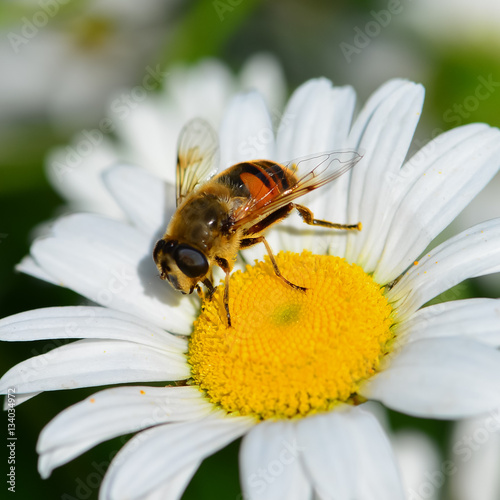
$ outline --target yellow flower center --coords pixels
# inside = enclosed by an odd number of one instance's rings
[[[381,359],[388,351],[387,343],[391,338],[392,310],[379,285],[359,267],[340,258],[304,252],[300,255],[283,251],[275,257],[281,273],[291,282],[307,288],[305,292],[294,289],[277,278],[268,259],[231,276],[229,305],[232,327],[228,328],[223,302],[223,286],[218,287],[212,300],[205,302],[190,339],[188,356],[193,380],[209,400],[229,413],[255,416],[261,419],[274,418],[290,418],[328,410],[340,402],[354,402],[359,384],[376,372]]]

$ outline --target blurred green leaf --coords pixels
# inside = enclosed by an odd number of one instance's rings
[[[477,296],[477,292],[473,286],[470,280],[466,280],[462,282],[447,290],[428,302],[424,307],[427,306],[455,300],[461,300],[471,298]]]
[[[10,125],[9,130],[0,130],[1,143],[0,172],[0,195],[45,187],[51,190],[46,179],[43,165],[45,157],[50,148],[56,145],[57,141],[46,125],[22,124],[24,125]]]
[[[186,13],[175,29],[174,36],[169,39],[165,55],[164,65],[174,62],[190,62],[204,57],[217,55],[231,36],[262,2],[262,0],[197,0]]]
[[[434,113],[439,117],[444,129],[449,129],[469,123],[484,122],[494,126],[500,126],[500,63],[498,50],[492,50],[491,46],[467,47],[460,46],[446,50],[442,50],[435,54],[437,58],[436,70],[433,78],[432,91],[427,92],[427,98]]]

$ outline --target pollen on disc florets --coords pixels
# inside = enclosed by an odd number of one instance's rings
[[[339,403],[351,401],[361,382],[375,373],[391,339],[392,310],[379,285],[358,266],[332,256],[282,252],[275,257],[282,275],[293,283],[307,288],[306,292],[294,289],[277,278],[269,259],[247,267],[245,272],[236,272],[231,276],[229,305],[232,327],[228,328],[222,299],[223,287],[219,287],[211,301],[205,301],[190,340],[188,358],[191,366],[193,383],[198,385],[209,400],[229,413],[255,416],[261,419],[274,418],[290,418],[328,410]]]

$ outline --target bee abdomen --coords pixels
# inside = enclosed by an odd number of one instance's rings
[[[257,161],[239,163],[231,167],[219,175],[217,181],[231,186],[234,195],[249,198],[259,199],[266,196],[265,203],[274,196],[288,189],[293,183],[292,174],[288,172],[286,168],[274,162],[265,160],[255,160]]]

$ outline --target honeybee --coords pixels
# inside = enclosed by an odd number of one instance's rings
[[[195,289],[203,296],[199,283],[205,284],[210,298],[214,291],[212,269],[215,264],[225,272],[224,303],[228,326],[232,326],[228,302],[229,298],[229,278],[238,251],[260,243],[264,244],[277,277],[289,286],[299,290],[307,290],[287,280],[280,272],[270,247],[263,233],[271,226],[283,220],[295,209],[306,224],[345,230],[361,230],[361,223],[351,224],[341,224],[315,219],[313,213],[305,206],[293,203],[295,199],[332,181],[351,169],[362,157],[354,151],[335,152],[316,154],[284,164],[262,159],[238,163],[216,174],[216,168],[218,147],[216,134],[208,123],[200,119],[194,119],[184,127],[179,138],[176,177],[176,199],[177,207],[164,235],[154,246],[153,257],[161,277],[182,293],[189,294]],[[305,172],[300,178],[296,173],[300,170]]]

